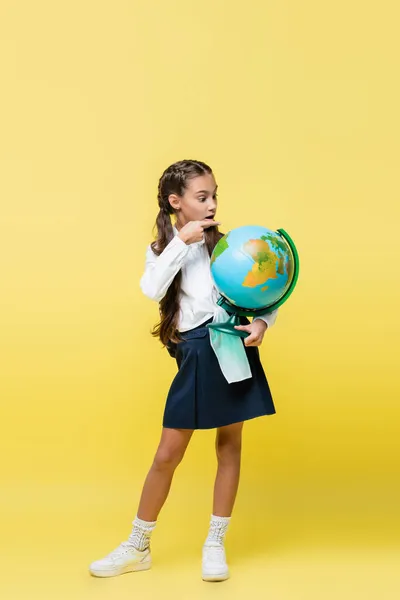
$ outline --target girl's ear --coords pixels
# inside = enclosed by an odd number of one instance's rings
[[[179,210],[180,208],[181,200],[179,196],[175,194],[171,194],[170,196],[169,194],[168,200],[170,204],[174,210]]]

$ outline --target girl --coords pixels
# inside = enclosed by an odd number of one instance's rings
[[[178,371],[169,391],[164,411],[162,435],[153,463],[145,481],[138,509],[129,538],[107,556],[91,564],[90,573],[95,576],[107,577],[129,572],[149,569],[151,565],[150,538],[161,509],[168,495],[175,470],[183,457],[194,430],[216,428],[216,449],[218,464],[214,490],[213,511],[202,554],[202,578],[207,581],[222,581],[229,577],[224,547],[224,540],[233,509],[239,481],[243,421],[263,415],[275,414],[275,410],[268,383],[260,362],[258,349],[267,328],[275,322],[278,310],[254,319],[251,323],[243,317],[238,328],[249,333],[244,345],[252,377],[229,384],[224,377],[210,342],[209,330],[204,326],[213,320],[218,294],[210,275],[210,256],[217,242],[223,235],[217,230],[220,223],[215,220],[217,208],[217,186],[211,168],[200,161],[185,160],[175,163],[164,172],[159,182],[158,195],[157,238],[147,249],[145,271],[140,283],[142,292],[159,303],[160,321],[152,332],[176,359]],[[174,226],[171,221],[171,215],[175,218]]]

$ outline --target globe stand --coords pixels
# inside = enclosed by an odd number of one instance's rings
[[[275,310],[287,300],[293,291],[298,279],[299,271],[299,257],[294,243],[287,232],[282,229],[276,230],[286,241],[292,252],[294,267],[293,277],[290,285],[283,296],[272,305],[263,309],[255,310],[249,310],[234,306],[234,305],[221,295],[217,303],[221,307],[231,315],[225,323],[210,323],[205,327],[240,337],[246,338],[250,335],[248,332],[235,329],[235,326],[241,325],[239,316],[254,317],[269,313]]]

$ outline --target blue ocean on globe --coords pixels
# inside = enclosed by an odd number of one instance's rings
[[[294,274],[294,259],[291,248],[287,242],[279,233],[261,226],[244,226],[232,230],[217,243],[211,258],[211,273],[219,293],[224,297],[234,306],[249,310],[258,310],[271,307],[284,296],[292,281]]]

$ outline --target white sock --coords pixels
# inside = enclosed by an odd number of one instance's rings
[[[152,532],[156,525],[156,521],[152,522],[148,522],[140,519],[136,516],[134,521],[132,522],[133,528],[131,533],[127,541],[138,550],[141,551],[147,550],[150,546],[150,540]]]
[[[231,517],[222,517],[211,515],[210,525],[208,535],[205,542],[205,545],[217,543],[223,545],[228,526],[230,521]]]

